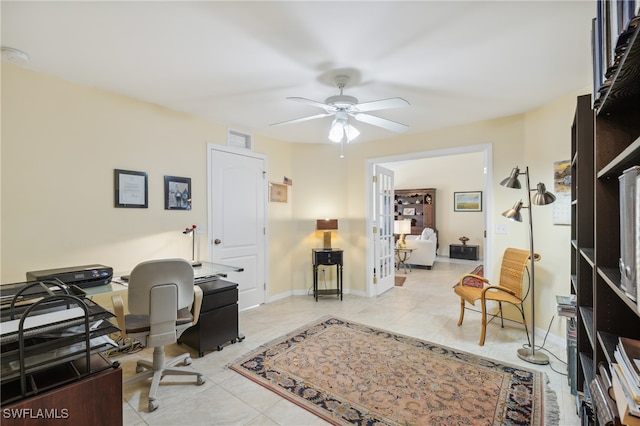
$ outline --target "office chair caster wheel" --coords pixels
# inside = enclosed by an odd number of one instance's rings
[[[205,377],[201,375],[198,375],[197,377],[197,381],[196,383],[198,386],[203,385],[206,381]]]
[[[135,371],[136,373],[140,373],[144,371],[144,367],[137,365],[135,369]]]
[[[192,361],[191,357],[186,357],[183,362],[183,365],[186,366],[190,365],[192,362]]]
[[[159,403],[158,402],[154,400],[150,400],[148,404],[149,413],[154,411],[159,407]]]

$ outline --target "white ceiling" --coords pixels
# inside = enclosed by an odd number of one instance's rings
[[[284,99],[293,95],[320,101],[339,92],[330,82],[337,69],[351,69],[356,83],[344,91],[363,102],[398,96],[410,101],[411,107],[373,113],[408,125],[411,133],[521,113],[591,85],[590,30],[596,8],[595,1],[483,1],[339,2],[213,1],[135,2],[117,1],[39,2],[2,0],[1,5],[1,45],[20,49],[31,55],[24,68],[54,75],[69,81],[114,92],[215,121],[240,131],[295,142],[330,143],[327,138],[331,117],[273,128],[269,124],[316,114],[323,110]],[[395,137],[394,133],[362,123],[354,122],[361,134],[357,142]]]

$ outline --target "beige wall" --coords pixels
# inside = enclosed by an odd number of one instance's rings
[[[180,232],[186,227],[198,222],[206,233],[198,238],[199,259],[209,259],[207,241],[207,143],[226,143],[226,127],[122,96],[63,81],[54,77],[28,71],[2,62],[2,190],[1,283],[24,281],[26,271],[95,263],[112,266],[115,272],[126,272],[142,260],[161,257],[190,257],[191,241]],[[271,232],[280,237],[270,239],[275,243],[269,254],[281,260],[270,268],[269,281],[276,292],[288,291],[290,286],[289,262],[284,254],[290,232],[286,224],[291,215],[291,204],[269,203],[268,213],[272,220]],[[149,179],[149,209],[128,209],[114,208],[113,172],[115,168],[148,172]],[[291,175],[292,153],[289,144],[257,138],[253,140],[257,151],[268,156],[268,179],[281,182],[284,175]],[[191,177],[193,193],[193,209],[189,211],[166,211],[163,202],[163,175]]]
[[[2,190],[1,283],[24,281],[24,271],[78,264],[101,263],[113,266],[116,271],[126,271],[143,259],[166,256],[188,257],[191,247],[180,231],[194,222],[207,226],[206,142],[225,144],[227,127],[125,97],[74,84],[2,63]],[[317,217],[336,217],[341,223],[333,244],[345,249],[345,286],[349,291],[364,294],[366,274],[366,165],[368,159],[406,153],[488,143],[493,145],[493,204],[484,207],[497,223],[501,211],[513,204],[515,195],[496,183],[516,165],[531,167],[534,182],[541,180],[552,189],[552,162],[568,158],[570,146],[569,132],[576,93],[527,114],[364,144],[350,143],[342,160],[334,144],[291,144],[254,137],[254,151],[267,155],[268,180],[279,182],[286,176],[293,179],[288,203],[268,203],[269,271],[269,297],[274,298],[307,291],[311,285],[310,248],[321,246],[321,238],[314,229]],[[544,256],[538,267],[537,327],[545,329],[556,307],[552,296],[569,290],[569,228],[552,225],[549,212],[535,210],[537,250]],[[149,175],[149,209],[113,209],[113,168],[147,171]],[[194,202],[192,211],[165,211],[162,203],[163,175],[192,177]],[[527,246],[526,226],[509,225],[508,235],[495,235],[494,259],[497,264],[506,246]],[[206,241],[199,239],[200,258],[208,258]],[[557,320],[551,333],[563,336]]]

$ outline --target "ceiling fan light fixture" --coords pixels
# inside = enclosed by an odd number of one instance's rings
[[[355,127],[350,124],[347,114],[343,112],[338,112],[335,118],[332,123],[329,134],[329,139],[336,143],[341,143],[346,135],[347,143],[354,139],[358,137],[360,133]]]
[[[341,118],[337,118],[333,120],[331,128],[329,134],[329,139],[334,142],[337,143],[341,142],[345,133],[344,128],[344,122]]]
[[[345,127],[345,131],[347,138],[347,142],[349,142],[353,140],[359,136],[360,132],[353,126],[349,124],[348,123]]]

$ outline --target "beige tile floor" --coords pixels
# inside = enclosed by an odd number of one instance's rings
[[[556,392],[560,409],[560,426],[579,425],[574,398],[570,393],[566,377],[555,372],[548,366],[538,366],[524,362],[517,357],[516,351],[527,340],[523,330],[515,328],[500,329],[498,324],[489,324],[485,346],[478,346],[480,313],[467,312],[463,326],[457,327],[459,300],[450,289],[462,273],[469,272],[476,266],[476,262],[451,260],[444,258],[437,260],[432,270],[416,269],[406,274],[407,279],[402,287],[396,287],[375,299],[346,295],[343,301],[327,297],[315,302],[311,296],[293,296],[240,313],[240,330],[246,337],[244,341],[226,346],[222,351],[210,352],[200,359],[192,349],[193,364],[188,367],[202,372],[208,381],[202,386],[180,383],[192,379],[165,377],[158,392],[159,409],[147,413],[147,385],[143,383],[124,385],[124,425],[285,425],[298,426],[327,424],[323,420],[230,370],[225,367],[244,354],[296,328],[325,315],[332,315],[415,337],[506,362],[539,369],[547,374],[552,389]],[[121,362],[125,381],[134,374],[136,360],[140,357],[150,357],[150,350],[146,349],[135,354],[121,355],[113,358]],[[546,348],[561,359],[566,359],[565,349],[546,342]],[[186,346],[172,345],[167,348],[168,355],[176,355],[190,349]],[[550,355],[552,368],[565,372],[567,367]]]

